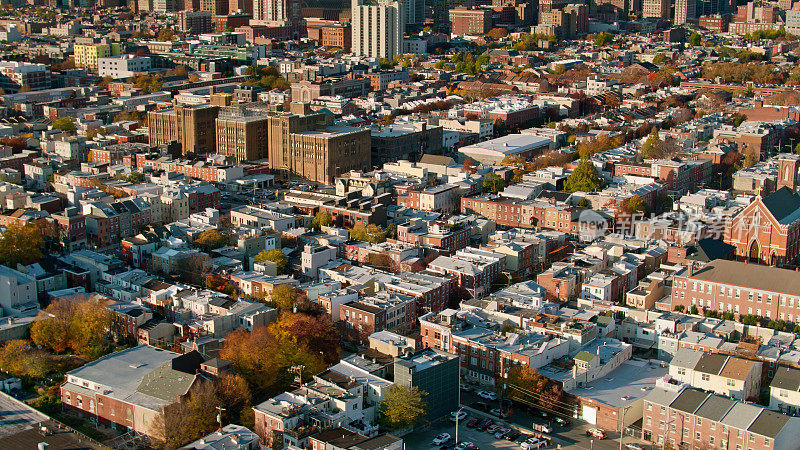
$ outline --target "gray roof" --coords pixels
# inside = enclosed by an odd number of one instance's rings
[[[700,407],[695,414],[701,417],[716,421],[720,421],[731,409],[735,405],[735,401],[725,397],[711,395]]]
[[[783,428],[790,419],[790,416],[767,410],[763,410],[761,413],[751,425],[748,429],[748,431],[767,437],[774,438],[778,435]]]
[[[772,381],[770,387],[778,388],[796,392],[800,389],[800,369],[789,367],[782,367],[784,366],[778,368]]]
[[[746,430],[760,414],[763,408],[749,404],[737,402],[734,406],[723,419],[722,423],[731,427]]]
[[[725,260],[714,260],[693,274],[694,279],[759,289],[768,291],[795,294],[800,292],[800,276],[794,271],[775,267]]]
[[[684,412],[693,414],[699,408],[709,395],[708,393],[696,389],[690,388],[684,390],[673,402],[670,407]]]
[[[797,213],[800,209],[800,195],[787,187],[782,188],[762,199],[763,203],[772,214],[778,222],[785,223],[789,223],[783,219],[786,219],[791,216],[797,218]]]
[[[137,389],[138,392],[169,402],[177,401],[178,397],[186,394],[195,381],[197,376],[173,370],[171,362],[167,362],[160,367],[146,375]]]
[[[670,405],[680,393],[674,391],[665,389],[657,386],[648,393],[643,399],[647,401],[659,405]]]
[[[703,355],[702,351],[686,348],[681,348],[677,350],[675,355],[670,362],[671,366],[694,369],[700,359]]]
[[[728,356],[716,353],[709,354],[703,354],[694,369],[703,373],[718,375],[719,374],[728,358]]]

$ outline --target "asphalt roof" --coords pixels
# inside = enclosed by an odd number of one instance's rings
[[[746,287],[768,291],[790,293],[794,294],[800,291],[800,277],[795,271],[774,267],[719,259],[711,262],[693,274],[694,279]]]
[[[800,389],[800,369],[789,367],[779,367],[770,385],[772,387],[783,389],[796,392]]]
[[[716,353],[709,354],[703,354],[694,369],[701,372],[715,375],[719,374],[728,358],[728,356]]]
[[[735,405],[735,401],[725,397],[711,395],[700,407],[695,413],[698,416],[715,421],[720,421],[731,409]]]
[[[783,219],[799,210],[800,210],[800,195],[787,187],[782,187],[782,188],[762,199],[764,204],[774,216],[777,221],[781,222]]]
[[[698,408],[705,401],[709,394],[705,392],[693,388],[691,389],[685,389],[672,403],[670,407],[681,411],[693,414]]]
[[[748,431],[767,437],[774,438],[778,435],[783,428],[790,419],[790,417],[786,415],[767,410],[763,410],[761,413],[751,425],[748,429]]]

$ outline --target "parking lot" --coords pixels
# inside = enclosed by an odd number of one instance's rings
[[[430,443],[434,438],[441,433],[446,432],[455,438],[455,424],[449,420],[445,419],[434,424],[426,430],[416,431],[403,437],[408,449],[416,449],[437,448]],[[476,445],[479,449],[520,449],[518,444],[501,439],[497,439],[488,433],[465,427],[465,421],[459,422],[459,434],[458,438],[459,442],[471,442]]]

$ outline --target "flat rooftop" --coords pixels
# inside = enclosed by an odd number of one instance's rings
[[[613,407],[620,407],[631,403],[636,400],[645,396],[653,387],[657,379],[663,378],[668,372],[668,367],[662,367],[656,362],[637,360],[628,360],[606,376],[596,380],[584,387],[568,391],[573,395],[592,399]]]

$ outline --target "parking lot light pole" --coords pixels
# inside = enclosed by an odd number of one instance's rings
[[[465,407],[460,407],[456,412],[456,416],[455,417],[456,421],[455,432],[455,443],[457,446],[458,442],[459,420],[460,411],[461,412],[464,408]]]

